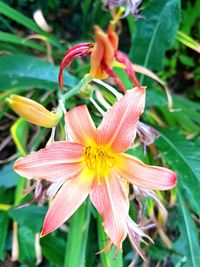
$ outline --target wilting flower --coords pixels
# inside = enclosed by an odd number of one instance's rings
[[[15,95],[13,94],[6,99],[7,102],[14,112],[16,113],[21,117],[30,122],[39,126],[50,128],[55,127],[58,123],[62,116],[62,113],[60,109],[51,112],[49,111],[43,106],[37,102],[25,97],[19,95]]]
[[[126,9],[124,15],[121,17],[125,17],[130,13],[137,18],[141,18],[142,16],[139,15],[139,6],[143,0],[103,0],[103,3],[111,8],[115,7],[115,6],[119,7],[123,5],[124,4],[126,5]]]
[[[146,146],[150,145],[150,144],[154,143],[155,139],[160,136],[160,133],[152,127],[144,123],[140,122],[138,122],[137,128],[137,132],[139,136],[142,143]]]
[[[159,210],[162,216],[163,221],[165,222],[167,218],[167,211],[165,207],[164,206],[156,193],[156,192],[153,191],[148,189],[141,188],[137,186],[134,185],[133,188],[136,198],[139,204],[140,203],[142,202],[142,198],[146,197],[149,198],[153,199],[156,203]]]
[[[146,226],[148,227],[142,227],[135,223],[129,216],[127,220],[128,234],[130,240],[132,245],[136,250],[141,257],[145,260],[145,257],[139,246],[139,242],[141,242],[146,243],[144,239],[145,238],[152,242],[153,244],[153,241],[149,236],[144,233],[143,228],[147,229],[152,227],[152,225]]]
[[[119,40],[118,36],[114,30],[114,28],[116,21],[114,20],[110,22],[108,28],[107,33],[103,32],[100,27],[96,26],[94,28],[94,32],[96,43],[81,43],[74,46],[68,49],[62,61],[60,66],[59,79],[59,83],[61,90],[63,86],[63,72],[64,68],[68,66],[76,57],[81,56],[85,56],[90,55],[90,64],[91,62],[90,74],[92,78],[103,79],[107,78],[109,76],[113,78],[118,86],[122,92],[127,91],[119,78],[112,69],[113,67],[113,60],[115,59],[126,66],[126,70],[129,77],[136,87],[140,87],[139,83],[136,77],[130,61],[126,55],[118,50],[118,44]]]
[[[124,153],[131,145],[136,135],[136,127],[140,116],[144,109],[145,97],[145,88],[135,88],[126,92],[123,98],[110,108],[97,129],[96,128],[89,113],[86,105],[79,106],[66,113],[66,122],[68,126],[70,137],[75,142],[66,142],[60,141],[50,144],[45,148],[17,160],[14,166],[15,171],[21,175],[30,179],[43,179],[52,182],[65,180],[56,194],[46,215],[41,235],[43,236],[55,230],[71,217],[71,216],[85,200],[89,194],[91,201],[103,218],[104,229],[112,243],[121,249],[123,241],[128,233],[128,220],[129,204],[125,179],[132,184],[149,189],[156,190],[166,190],[175,186],[176,182],[176,174],[170,170],[166,168],[151,166],[146,165],[136,158]]]

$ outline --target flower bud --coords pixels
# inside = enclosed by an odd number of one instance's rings
[[[11,109],[21,117],[30,122],[39,126],[45,127],[47,128],[51,128],[57,125],[62,116],[62,112],[59,108],[55,111],[50,112],[43,106],[37,102],[25,97],[23,97],[19,95],[12,95],[6,99],[6,101],[9,105]]]

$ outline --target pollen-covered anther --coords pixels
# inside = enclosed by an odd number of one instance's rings
[[[84,151],[84,154],[85,162],[87,166],[90,170],[94,170],[97,177],[98,182],[100,185],[100,181],[101,177],[107,177],[110,171],[110,169],[114,167],[115,159],[113,155],[111,155],[105,151],[100,147],[101,148],[97,147],[87,146]]]

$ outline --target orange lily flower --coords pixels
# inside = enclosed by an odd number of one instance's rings
[[[104,228],[111,242],[120,249],[122,248],[122,242],[130,232],[129,204],[125,179],[130,183],[141,187],[153,190],[165,190],[170,189],[176,185],[176,174],[172,171],[166,168],[151,166],[146,165],[136,158],[130,155],[124,153],[131,145],[135,137],[138,120],[144,109],[145,97],[145,88],[135,88],[126,92],[123,98],[108,110],[98,128],[96,128],[89,113],[86,105],[76,107],[66,113],[66,120],[69,130],[69,134],[73,142],[69,142],[59,141],[49,145],[45,148],[31,154],[26,157],[19,158],[14,165],[14,170],[19,174],[30,179],[43,179],[52,182],[62,181],[60,187],[50,206],[45,218],[41,236],[43,236],[55,230],[71,217],[71,216],[85,200],[89,194],[93,204],[102,216]]]
[[[92,78],[103,79],[107,78],[109,76],[113,78],[120,89],[124,94],[126,90],[123,84],[119,78],[112,69],[113,67],[113,60],[115,59],[119,62],[124,64],[126,66],[126,70],[127,74],[133,83],[136,87],[140,87],[139,83],[136,77],[133,69],[132,64],[128,58],[125,54],[117,50],[118,48],[118,44],[119,40],[118,36],[114,30],[114,26],[117,21],[111,21],[108,27],[107,33],[103,32],[99,26],[95,26],[94,29],[95,38],[96,42],[94,43],[81,43],[72,47],[66,52],[65,56],[62,61],[60,66],[59,79],[59,83],[61,90],[63,86],[63,72],[64,68],[68,66],[77,56],[85,56],[90,55],[90,63],[91,65],[90,74]]]

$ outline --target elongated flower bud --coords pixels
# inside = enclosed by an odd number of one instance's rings
[[[51,128],[57,125],[59,121],[62,116],[62,112],[59,108],[54,112],[55,111],[50,112],[43,106],[37,102],[25,97],[23,97],[19,95],[11,95],[10,97],[6,99],[7,102],[12,110],[19,115],[19,116],[32,123],[46,128]]]

